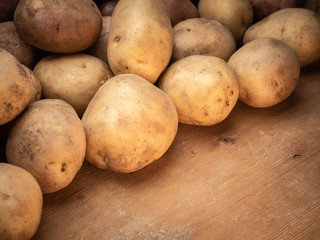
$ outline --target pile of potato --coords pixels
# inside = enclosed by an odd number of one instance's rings
[[[0,145],[0,239],[30,239],[38,228],[42,207],[42,194],[56,192],[70,184],[85,160],[99,168],[125,173],[137,171],[161,157],[168,149],[174,140],[180,123],[209,127],[226,119],[238,101],[257,108],[271,107],[285,100],[295,89],[299,80],[300,69],[320,60],[320,15],[314,11],[306,8],[307,2],[296,1],[248,0],[102,0],[98,1],[80,0],[28,0],[14,1],[6,0],[0,2]]]

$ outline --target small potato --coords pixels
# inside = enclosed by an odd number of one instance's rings
[[[24,65],[30,68],[34,68],[35,61],[36,49],[30,45],[28,44],[21,38],[16,29],[13,21],[10,21],[6,22],[0,23],[0,48],[2,48],[10,53],[14,56]]]
[[[178,124],[178,119],[176,110],[174,105],[170,99],[165,93],[142,77],[132,74],[122,74],[114,77],[107,81],[97,92],[88,106],[82,118],[82,122],[86,133],[87,145],[86,160],[98,168],[109,169],[118,172],[128,173],[136,171],[160,158],[167,150],[173,141],[177,132]]]
[[[97,39],[101,31],[102,23],[101,13],[95,3],[91,0],[67,0],[69,1],[61,0],[21,0],[16,9],[14,15],[14,22],[17,30],[22,39],[32,46],[49,52],[60,53],[73,53],[83,51],[94,43]]]
[[[256,39],[246,44],[235,52],[228,61],[229,65],[235,70],[238,79],[240,91],[239,99],[246,104],[253,107],[262,108],[269,107],[279,103],[286,99],[295,89],[299,80],[300,70],[299,58],[295,51],[290,47],[284,43],[282,41],[270,38],[259,38],[261,39]]]
[[[173,46],[173,32],[167,7],[162,0],[120,0],[116,6],[113,13],[110,28],[108,46],[108,61],[111,69],[114,75],[129,73],[138,75],[146,79],[151,83],[155,83],[160,75],[165,69],[169,63],[171,58]]]
[[[299,57],[301,67],[312,64],[320,59],[320,15],[311,10],[299,8],[286,8],[273,13],[267,17],[249,27],[245,33],[243,40],[244,45],[248,42],[258,38],[274,38],[282,41],[288,45],[296,51]]]
[[[88,104],[95,93],[103,83],[113,76],[113,74],[107,64],[101,60],[93,56],[78,53],[76,54],[63,55],[55,54],[51,55],[44,58],[38,62],[34,69],[34,75],[40,80],[42,87],[42,98],[61,99],[70,104],[75,109],[79,116],[82,116]]]
[[[158,85],[160,89],[167,93],[174,103],[177,109],[179,121],[181,123],[195,125],[208,126],[216,124],[224,120],[229,114],[237,102],[239,91],[237,79],[235,74],[231,67],[223,60],[214,56],[195,55],[184,58],[170,65],[159,80]]]
[[[216,20],[201,18],[192,18],[180,22],[173,27],[174,33],[174,44],[172,57],[172,61],[176,61],[187,56],[194,55],[206,55],[215,56],[223,59],[227,61],[231,55],[235,52],[236,48],[236,43],[234,38],[232,34],[229,29],[217,21]]]
[[[200,16],[197,9],[195,5],[189,0],[164,0],[164,1],[168,8],[170,16],[170,20],[173,27],[174,26],[178,23],[184,20],[192,18],[196,18]]]
[[[200,0],[198,6],[198,10],[201,18],[206,18],[213,19],[218,21],[227,27],[232,33],[237,43],[241,43],[243,35],[247,28],[252,24],[253,20],[253,9],[250,0]]]
[[[100,35],[96,42],[90,47],[91,48],[86,49],[84,53],[94,56],[100,59],[106,63],[108,64],[108,59],[107,55],[108,43],[109,34],[111,21],[111,16],[104,16],[102,17],[103,21],[102,30]]]
[[[29,102],[31,97],[31,91],[30,72],[26,71],[23,65],[11,54],[3,49],[0,48],[0,112],[0,125],[4,124],[9,122],[15,118],[25,109]]]
[[[43,195],[40,186],[34,177],[24,169],[14,165],[6,163],[0,163],[0,236],[1,240],[28,240],[32,238],[39,226],[41,218],[43,201]]]
[[[81,121],[75,111],[70,105],[63,101],[58,99],[45,99],[31,103],[21,116],[17,120],[9,134],[6,147],[6,155],[8,163],[14,164],[23,168],[30,172],[40,184],[43,193],[48,193],[55,192],[69,185],[81,167],[84,160],[86,146],[85,137],[85,133]]]

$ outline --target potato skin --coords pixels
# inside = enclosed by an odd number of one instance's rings
[[[7,21],[9,22],[4,22],[0,23],[0,48],[1,48],[9,52],[13,55],[24,65],[32,69],[35,63],[35,59],[36,49],[30,45],[28,44],[21,38],[16,29],[13,21]]]
[[[25,109],[29,102],[31,97],[31,83],[29,79],[29,72],[27,72],[21,63],[11,54],[3,49],[0,48],[0,112],[0,125],[4,124],[9,122],[15,118]]]
[[[167,66],[171,58],[173,43],[173,32],[168,11],[166,5],[160,0],[120,0],[115,8],[112,17],[109,35],[108,48],[108,61],[111,69],[115,75],[126,73],[130,73],[138,75],[146,79],[151,83],[155,83],[159,76]]]
[[[297,53],[302,67],[312,64],[320,59],[320,15],[311,10],[299,8],[287,8],[278,11],[272,14],[249,27],[245,33],[243,40],[244,45],[248,42],[258,38],[274,38],[282,41],[294,49]]]
[[[224,120],[229,114],[238,100],[239,90],[237,79],[233,69],[223,60],[214,56],[194,55],[179,60],[169,66],[158,81],[158,87],[167,93],[174,103],[177,109],[179,121],[181,123],[203,126],[210,126],[218,123]]]
[[[62,0],[53,0],[49,1],[43,0],[21,0],[16,9],[14,15],[14,22],[17,30],[21,37],[29,44],[35,47],[49,52],[60,53],[72,53],[82,51],[92,45],[96,40],[101,32],[102,22],[101,14],[98,8],[94,2],[90,0],[84,0],[80,1],[76,0],[70,0],[66,1]]]
[[[296,0],[280,0],[282,1],[276,0],[250,0],[251,3],[253,7],[254,13],[254,17],[256,21],[261,19],[281,9],[288,8],[296,7]]]
[[[229,29],[217,21],[212,19],[198,18],[192,18],[180,22],[173,27],[174,33],[174,46],[172,56],[172,61],[176,61],[190,55],[206,55],[215,56],[224,59],[226,62],[235,51],[236,49],[236,43],[234,38],[232,34]]]
[[[293,92],[296,87],[299,80],[300,70],[299,58],[295,51],[290,47],[284,43],[282,41],[270,38],[259,38],[261,39],[256,39],[246,44],[235,52],[228,61],[229,65],[235,70],[239,84],[240,92],[239,99],[246,104],[253,107],[261,108],[270,107],[283,101]]]
[[[171,24],[174,26],[178,23],[184,20],[192,18],[196,18],[200,16],[197,9],[193,3],[189,0],[163,0],[167,6],[169,11]]]
[[[42,212],[43,196],[39,185],[35,178],[28,172],[22,168],[8,163],[0,163],[0,235],[2,240],[28,240],[32,238],[39,226]]]
[[[67,102],[75,109],[79,116],[82,116],[88,104],[95,93],[103,83],[113,76],[113,74],[106,63],[96,57],[90,55],[79,53],[66,55],[56,54],[50,55],[40,60],[34,68],[34,74],[41,83],[42,87],[42,98],[61,99]]]
[[[17,120],[9,134],[6,147],[6,155],[8,163],[12,163],[25,169],[31,173],[36,178],[40,185],[43,193],[49,193],[57,191],[69,185],[78,171],[81,167],[84,160],[86,144],[84,130],[80,120],[75,111],[70,105],[63,101],[58,99],[44,99],[31,103],[21,116]]]
[[[224,25],[232,32],[237,43],[241,43],[243,35],[247,28],[252,24],[253,20],[253,9],[250,0],[200,0],[198,6],[198,10],[201,17],[206,18],[213,19],[218,21]]]
[[[103,16],[102,19],[103,21],[101,33],[99,37],[93,45],[87,49],[86,49],[84,53],[89,54],[96,57],[100,59],[109,65],[108,61],[108,57],[107,51],[108,47],[108,43],[110,28],[111,20],[111,16]]]
[[[88,106],[82,118],[82,122],[86,132],[87,145],[86,160],[98,168],[109,169],[118,172],[128,173],[136,171],[158,159],[164,154],[174,140],[178,126],[178,119],[175,107],[171,100],[165,93],[142,77],[132,74],[122,74],[114,77],[107,81],[97,92]]]

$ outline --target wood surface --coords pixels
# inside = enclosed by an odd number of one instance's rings
[[[273,107],[262,109],[253,108],[239,102],[225,121],[215,126],[203,127],[180,124],[176,139],[163,157],[138,172],[127,174],[122,174],[96,168],[86,162],[69,186],[58,192],[45,195],[41,224],[33,240],[79,240],[176,239],[191,240],[206,239],[275,239],[279,240],[306,239],[320,239],[320,63],[302,69],[299,83],[294,93],[285,101]]]

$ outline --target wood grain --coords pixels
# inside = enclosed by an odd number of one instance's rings
[[[157,161],[137,172],[128,174],[121,174],[95,168],[88,163],[84,164],[74,180],[69,186],[58,192],[45,195],[42,220],[34,240],[79,239],[87,240],[158,239],[284,239],[320,239],[320,86],[320,63],[303,69],[297,89],[287,100],[271,108],[261,109],[252,108],[239,102],[225,121],[212,127],[202,127],[180,124],[176,139],[165,155]]]

